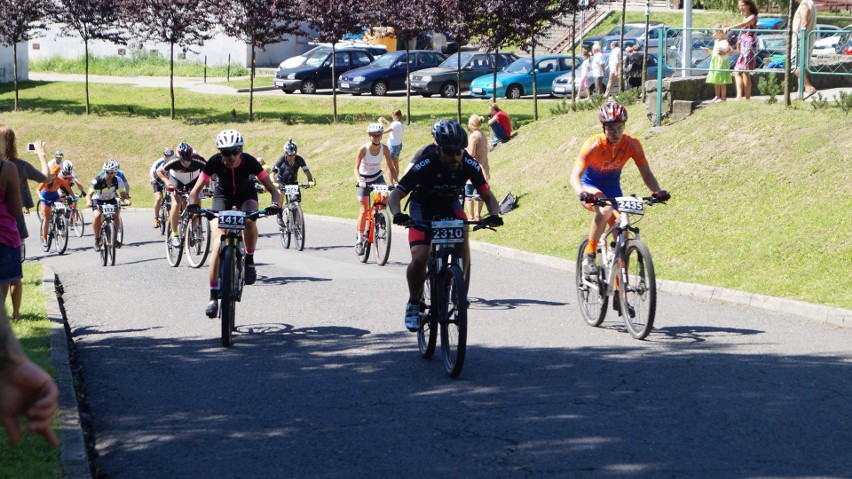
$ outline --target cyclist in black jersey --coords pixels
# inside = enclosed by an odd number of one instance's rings
[[[177,146],[177,156],[165,161],[157,170],[157,174],[163,183],[167,185],[167,189],[173,200],[171,204],[170,217],[172,236],[170,240],[173,247],[180,247],[178,224],[180,212],[185,206],[183,197],[175,192],[192,191],[202,170],[206,164],[206,160],[200,155],[194,152],[194,150],[188,143],[182,142]]]
[[[437,217],[466,219],[460,199],[465,183],[470,180],[479,193],[490,214],[485,220],[489,225],[496,226],[502,225],[503,221],[499,214],[499,204],[486,182],[479,163],[464,150],[467,145],[467,133],[456,121],[440,120],[433,125],[432,132],[434,143],[421,150],[419,161],[408,170],[390,195],[388,204],[395,224],[406,225],[413,221],[418,222],[431,221]],[[409,241],[412,260],[407,269],[409,295],[405,315],[405,326],[411,331],[416,331],[418,327],[419,302],[426,275],[426,268],[430,252],[430,240],[421,229],[409,228]],[[413,194],[409,204],[410,216],[401,212],[401,200],[409,193]],[[466,232],[463,253],[465,270],[469,263],[469,245]]]
[[[248,212],[258,210],[258,198],[254,183],[255,176],[272,195],[272,204],[267,209],[267,215],[275,215],[279,210],[279,193],[273,184],[269,176],[255,157],[243,152],[244,139],[236,130],[224,130],[217,135],[216,146],[219,152],[209,158],[189,196],[189,211],[196,213],[200,210],[200,198],[201,190],[210,183],[212,177],[216,175],[218,179],[213,194],[213,203],[210,209],[216,211],[235,209]],[[205,311],[207,317],[216,318],[218,311],[218,296],[219,282],[218,257],[220,238],[226,232],[221,229],[212,246],[209,268],[210,300]],[[243,236],[246,254],[245,261],[245,284],[250,285],[256,281],[256,272],[254,262],[254,256],[258,235],[257,227],[254,221],[248,219]]]
[[[300,168],[304,172],[308,180],[308,185],[315,186],[315,181],[313,176],[303,157],[297,154],[298,149],[296,144],[290,138],[284,146],[284,155],[280,157],[272,168],[272,172],[276,174],[276,179],[279,184],[284,185],[298,185],[298,173]]]
[[[103,166],[103,171],[94,178],[86,197],[86,206],[93,208],[93,230],[96,243],[96,250],[100,250],[101,246],[100,241],[100,235],[102,220],[102,213],[97,205],[106,204],[110,204],[120,206],[119,198],[125,201],[124,205],[130,206],[130,200],[125,190],[125,183],[118,178],[119,166],[118,161],[111,157]],[[115,213],[114,220],[117,232],[121,224],[120,208],[117,208]]]

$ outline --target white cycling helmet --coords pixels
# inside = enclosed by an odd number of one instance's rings
[[[370,123],[367,128],[367,132],[368,134],[379,133],[383,133],[384,131],[384,127],[379,123]]]
[[[244,140],[241,134],[235,130],[222,130],[218,135],[216,139],[216,149],[223,149],[235,147],[239,146],[243,146]]]
[[[64,175],[71,175],[73,170],[73,164],[69,161],[71,160],[63,160],[60,165],[61,173]]]
[[[106,172],[107,171],[117,172],[119,169],[119,165],[118,161],[114,158],[110,158],[103,166],[103,170]]]

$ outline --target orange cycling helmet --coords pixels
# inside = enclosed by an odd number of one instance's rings
[[[626,122],[628,117],[627,111],[622,104],[614,102],[607,102],[600,107],[599,112],[599,118],[602,123],[623,122]]]

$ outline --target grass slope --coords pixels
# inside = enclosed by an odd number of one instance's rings
[[[849,130],[850,121],[837,107],[818,111],[799,103],[790,109],[754,100],[750,102],[730,102],[705,108],[683,121],[663,128],[642,142],[660,183],[675,195],[669,205],[652,208],[641,224],[643,239],[651,247],[660,278],[707,284],[830,305],[852,308],[852,296],[848,292],[852,271],[852,227],[846,211],[852,209],[852,171],[849,166],[852,137],[837,132]],[[204,155],[211,155],[214,137],[223,128],[238,128],[247,139],[247,151],[270,160],[277,158],[288,136],[295,139],[319,183],[303,196],[307,213],[353,218],[357,215],[352,172],[357,147],[366,141],[365,124],[397,108],[405,109],[405,98],[357,99],[341,95],[338,100],[342,123],[330,125],[331,98],[311,99],[289,96],[259,97],[255,109],[264,120],[251,123],[231,119],[230,109],[246,108],[246,96],[202,96],[179,90],[180,121],[167,121],[167,90],[92,85],[105,115],[80,116],[79,85],[31,85],[22,92],[22,104],[37,111],[3,114],[3,121],[16,129],[22,144],[40,137],[74,161],[81,177],[90,178],[107,157],[116,156],[131,179],[135,206],[149,206],[152,200],[146,172],[163,147],[187,140]],[[520,197],[521,208],[507,217],[507,226],[497,234],[482,235],[476,239],[570,259],[585,232],[592,217],[578,206],[567,180],[581,142],[599,131],[595,114],[589,111],[556,116],[549,113],[554,101],[539,102],[540,121],[533,123],[531,101],[500,103],[521,126],[517,137],[490,154],[494,189],[499,196],[510,190]],[[455,102],[417,98],[412,100],[413,123],[406,128],[403,158],[410,158],[418,147],[429,142],[429,129],[433,118],[455,117]],[[649,129],[643,104],[630,107],[629,133],[644,138]],[[636,169],[629,164],[622,177],[625,193],[646,193]],[[464,100],[462,117],[486,111],[487,101]],[[151,116],[127,115],[126,104]],[[7,105],[11,96],[7,88],[0,95],[0,102]]]

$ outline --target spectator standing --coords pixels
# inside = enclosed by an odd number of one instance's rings
[[[625,71],[626,80],[629,88],[640,88],[642,83],[642,79],[644,63],[643,55],[638,44],[627,48],[629,54],[626,58]]]
[[[814,42],[817,38],[811,38],[809,34],[816,28],[817,15],[815,5],[813,0],[798,0],[799,4],[793,18],[792,32],[791,65],[795,74],[799,71],[797,59],[800,48],[799,43],[799,32],[804,27],[805,31],[802,41],[805,41],[808,48],[805,58],[810,58],[813,50]],[[804,85],[804,94],[803,99],[807,99],[816,92],[816,88],[814,87],[805,71],[802,70],[803,81]]]
[[[488,123],[492,131],[492,137],[490,147],[492,151],[499,143],[505,143],[511,136],[511,122],[507,113],[500,109],[497,103],[491,103]]]
[[[576,78],[577,86],[577,98],[580,99],[584,98],[583,93],[585,90],[585,99],[591,96],[590,90],[591,66],[591,57],[588,50],[583,50],[582,54],[583,60],[579,70],[579,74]]]
[[[600,51],[600,46],[596,43],[594,43],[592,49],[591,72],[595,87],[595,93],[600,94],[604,92],[603,81],[605,73],[604,60],[603,55]]]
[[[728,70],[729,66],[728,57],[732,49],[726,38],[721,25],[717,25],[713,33],[715,40],[712,51],[705,47],[706,50],[711,52],[710,70],[707,75],[706,82],[714,85],[715,96],[710,103],[716,103],[726,101],[727,85],[732,83],[732,78],[730,72],[721,70]]]
[[[480,131],[483,117],[473,114],[469,119],[468,124],[468,128],[471,133],[468,137],[468,144],[466,150],[479,164],[482,170],[486,181],[490,181],[490,169],[488,161],[488,145],[485,135]],[[478,221],[481,217],[481,213],[484,203],[481,199],[474,202],[470,198],[475,190],[471,182],[465,183],[465,201],[469,213],[468,217]]]
[[[617,42],[611,42],[611,49],[608,60],[608,70],[609,68],[608,82],[605,94],[608,97],[614,90],[618,85],[620,92],[620,81],[619,72],[622,61],[622,49],[619,47]]]
[[[19,187],[21,198],[21,204],[28,214],[34,204],[30,190],[27,184],[27,180],[42,183],[48,181],[50,176],[44,151],[44,142],[38,141],[34,143],[34,150],[40,161],[42,168],[40,172],[34,166],[18,157],[18,153],[15,133],[11,128],[5,125],[0,125],[0,159],[9,161],[16,167],[19,181]],[[13,308],[12,319],[19,320],[23,289],[22,284],[22,278],[11,281],[10,290]],[[29,236],[23,213],[19,211],[12,211],[11,214],[16,215],[19,237],[22,242]]]
[[[381,117],[377,120],[385,128],[383,134],[389,134],[388,145],[391,156],[391,165],[392,171],[389,172],[393,185],[397,183],[399,178],[399,159],[403,143],[404,125],[401,121],[402,117],[401,110],[398,109],[392,112],[392,122],[388,122],[385,118]]]
[[[4,305],[8,288],[11,283],[22,279],[21,255],[21,239],[17,224],[18,218],[22,211],[22,200],[18,178],[17,170],[12,162],[0,159],[0,287]],[[0,351],[4,344],[0,343]]]
[[[743,21],[725,28],[723,33],[727,33],[730,29],[742,29],[738,36],[739,56],[734,68],[733,78],[735,82],[737,94],[737,100],[744,98],[748,100],[751,96],[752,85],[751,76],[751,71],[755,69],[757,57],[756,52],[756,37],[753,31],[756,27],[758,16],[758,9],[753,0],[739,0],[738,6],[744,17]]]

